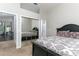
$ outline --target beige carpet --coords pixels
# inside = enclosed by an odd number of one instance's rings
[[[0,42],[0,56],[32,56],[32,45],[31,41],[26,41],[22,42],[22,48],[18,49],[15,48],[15,43],[12,39],[11,41],[6,41]]]

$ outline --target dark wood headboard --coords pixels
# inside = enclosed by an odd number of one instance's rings
[[[61,27],[62,28],[57,28],[57,32],[60,31],[65,31],[69,30],[71,32],[79,32],[79,25],[73,24],[68,24]]]

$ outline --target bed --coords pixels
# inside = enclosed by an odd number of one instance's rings
[[[38,34],[37,36],[37,31],[30,31],[28,32],[22,32],[22,41],[28,40],[31,39],[37,39],[38,37],[37,38]]]
[[[22,32],[22,41],[28,40],[31,39],[38,39],[38,36],[39,32],[38,34],[39,31],[37,27],[34,27],[33,29],[27,32]]]
[[[57,28],[57,33],[60,31],[67,31],[69,33],[74,33],[72,34],[77,33],[77,35],[72,35],[71,36],[71,37],[57,36],[59,35],[56,36],[48,37],[44,39],[45,38],[41,39],[37,39],[37,40],[32,42],[33,44],[33,46],[32,51],[33,49],[32,54],[34,56],[79,56],[79,25],[73,24],[69,24],[65,25],[63,27],[59,28]],[[66,36],[67,36],[67,35],[66,34]],[[76,37],[77,36],[77,39]]]
[[[22,32],[22,36],[27,36],[25,37],[30,36],[37,36],[37,32],[35,31],[30,31],[28,32]]]

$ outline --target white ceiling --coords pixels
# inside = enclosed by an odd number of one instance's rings
[[[41,3],[40,6],[40,10],[46,12],[50,11],[51,10],[60,4],[61,3]]]
[[[34,12],[39,13],[39,5],[36,5],[32,3],[21,3],[20,6],[21,8],[29,10]]]
[[[21,8],[25,9],[38,13],[41,11],[39,10],[43,10],[45,12],[50,11],[50,10],[60,4],[58,3],[38,3],[38,5],[34,5],[33,3],[22,3],[20,4]]]

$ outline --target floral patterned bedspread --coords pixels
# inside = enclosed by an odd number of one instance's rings
[[[79,56],[79,39],[69,38],[56,36],[52,36],[54,37],[48,37],[44,39],[38,39],[35,41],[33,42],[35,43],[45,47],[50,50],[53,51],[54,51],[59,54],[63,56]]]

